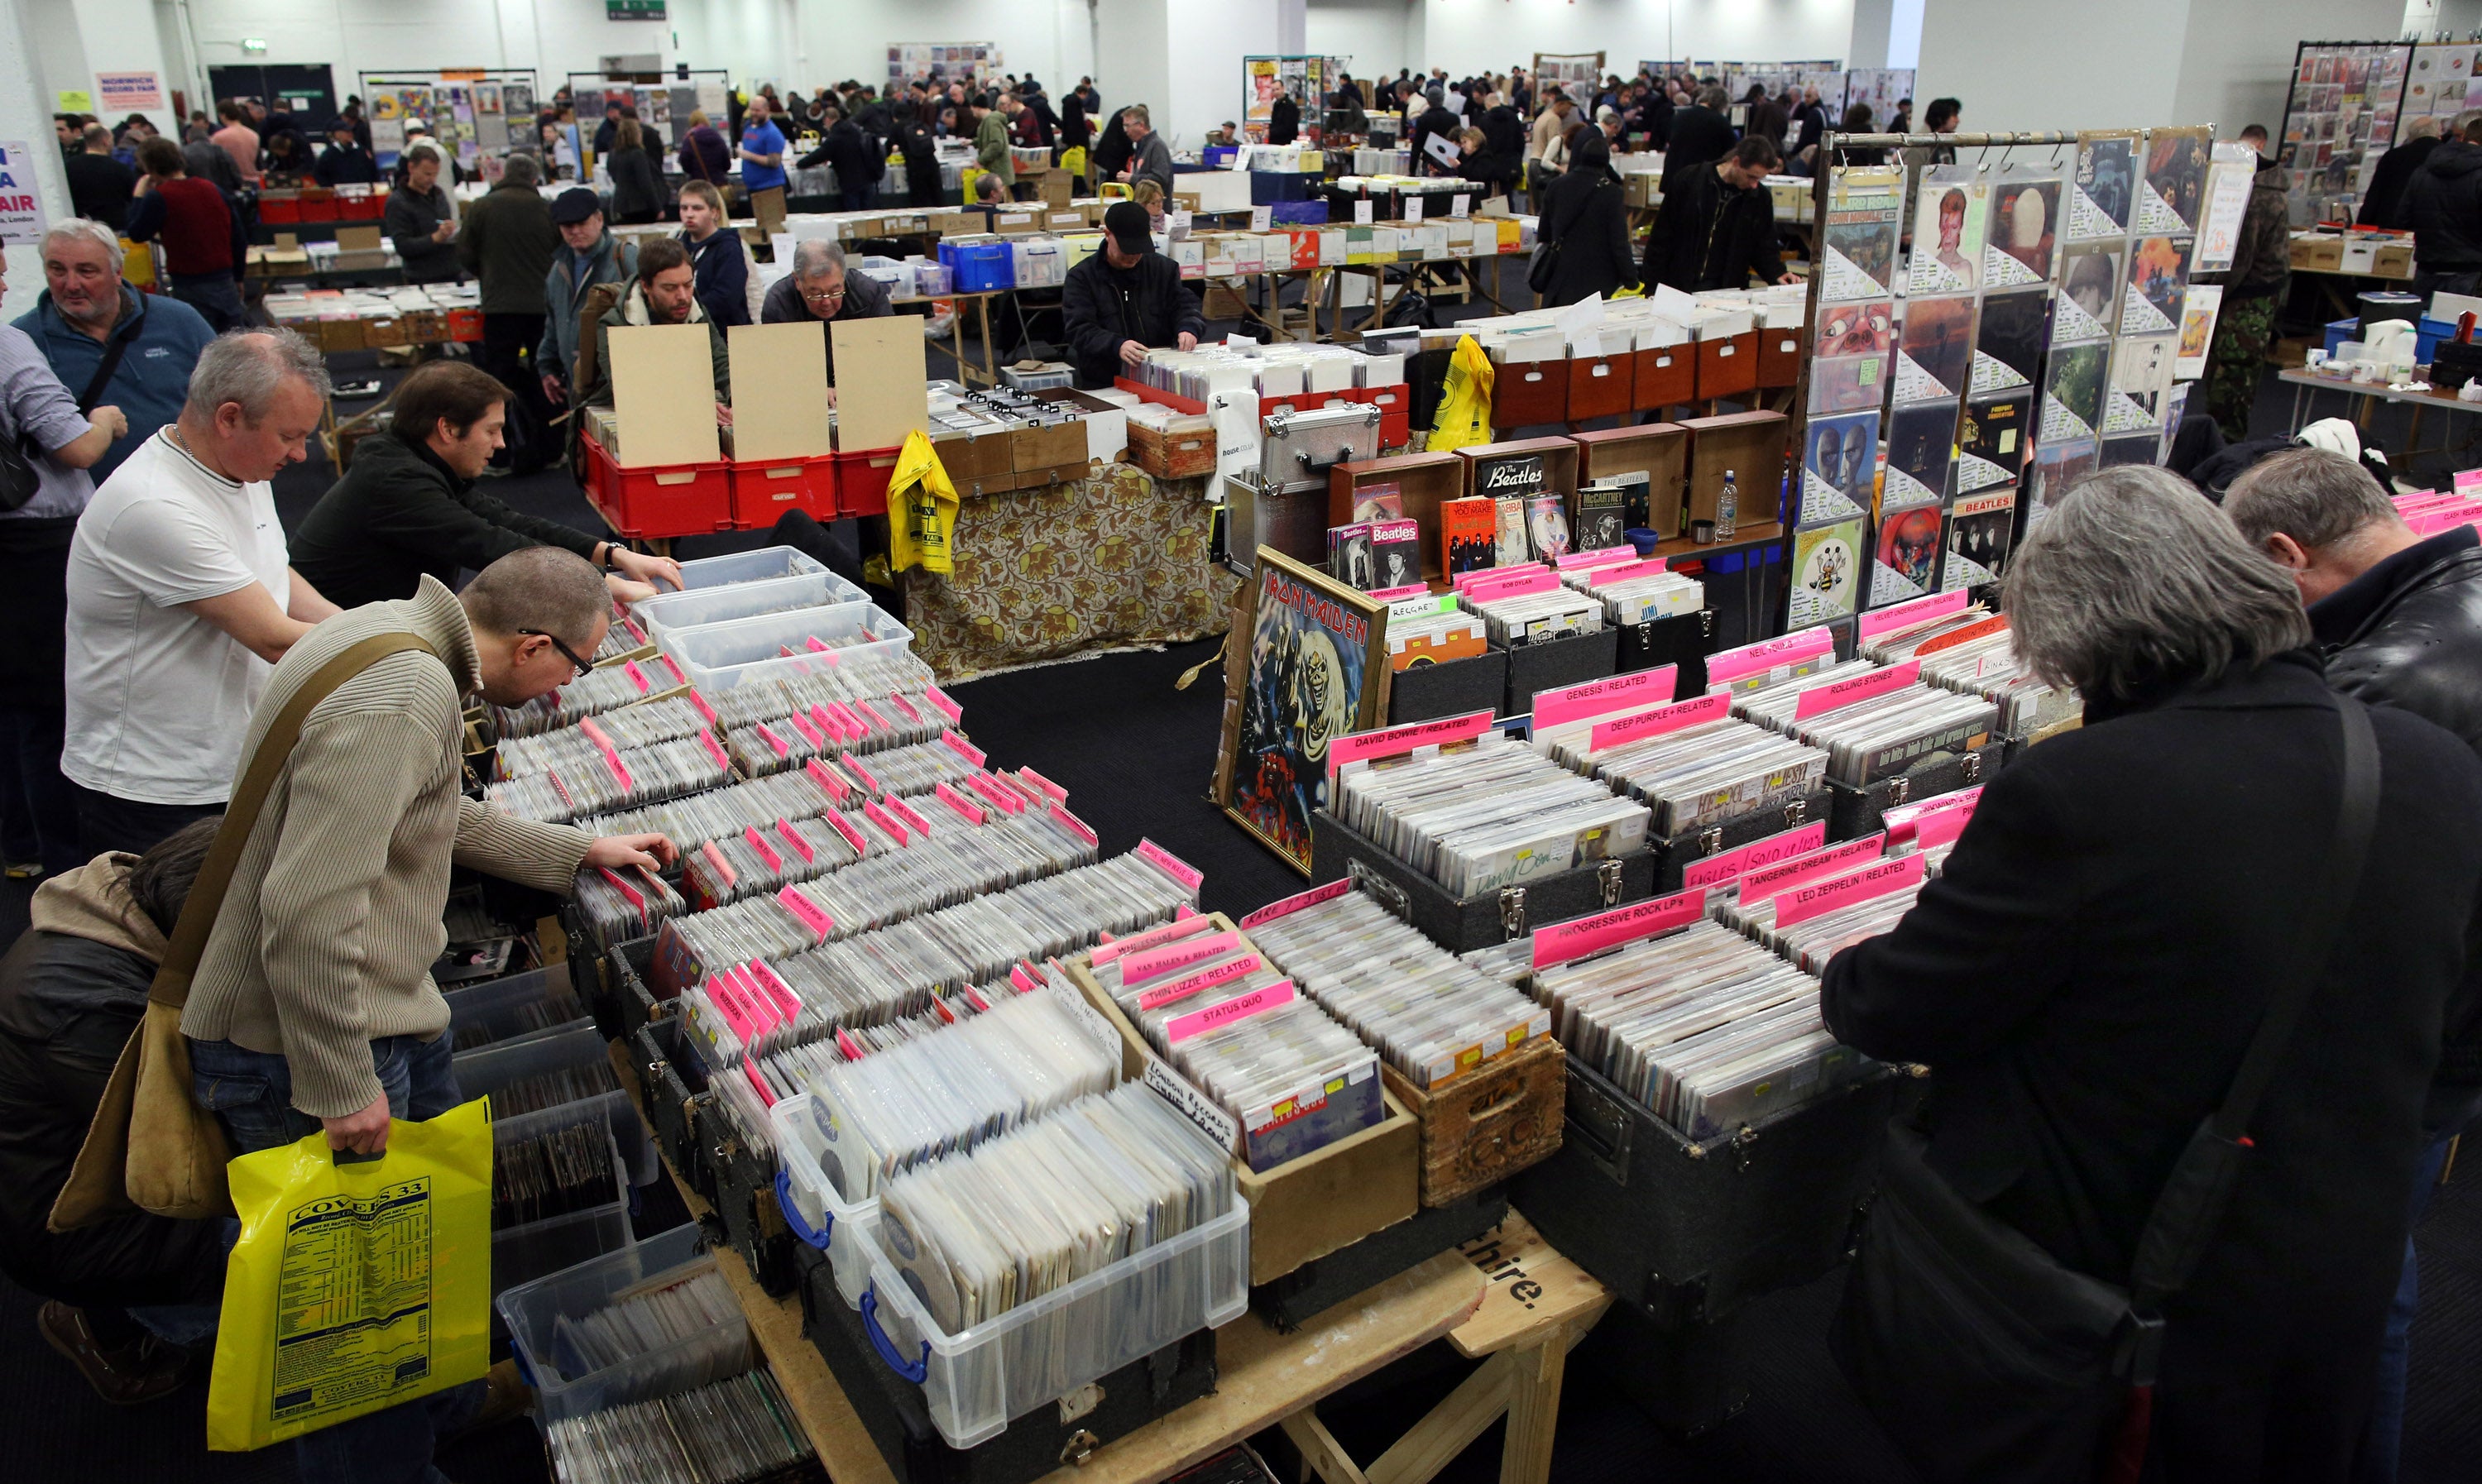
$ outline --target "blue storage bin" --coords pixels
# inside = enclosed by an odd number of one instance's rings
[[[2345,341],[2358,339],[2360,332],[2360,319],[2356,316],[2327,323],[2325,327],[2324,347],[2326,353],[2331,358],[2335,356],[2339,345]]]
[[[1272,202],[1271,223],[1278,225],[1324,225],[1330,222],[1329,202],[1322,197],[1316,199]]]
[[[1297,172],[1273,172],[1252,171],[1251,176],[1253,205],[1305,201],[1319,194],[1324,179],[1321,175]]]
[[[1009,289],[1014,287],[1014,255],[1008,244],[942,241],[938,248],[938,258],[952,270],[954,292],[968,293]]]
[[[1201,152],[1201,163],[1208,168],[1228,168],[1238,152],[1238,147],[1230,146],[1214,146],[1203,148]]]
[[[2435,348],[2441,341],[2453,339],[2457,332],[2456,323],[2432,319],[2425,316],[2416,321],[2416,364],[2428,365],[2432,361]],[[2482,338],[2482,328],[2477,328],[2476,336]]]

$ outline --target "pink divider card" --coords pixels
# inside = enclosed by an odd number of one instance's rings
[[[1711,654],[1706,665],[1709,686],[1721,685],[1750,675],[1834,650],[1834,638],[1829,628],[1821,625]]]
[[[1928,849],[1956,839],[1976,808],[1982,788],[1977,786],[1913,805],[1886,811],[1882,821],[1890,839],[1913,839],[1919,848]]]
[[[2482,467],[2455,471],[2453,479],[2453,489],[2462,491],[2482,486]]]
[[[914,833],[926,835],[932,833],[930,824],[910,802],[900,797],[892,797],[885,801],[885,808]]]
[[[1227,930],[1200,938],[1188,938],[1127,950],[1123,959],[1122,984],[1126,990],[1210,958],[1238,950],[1243,945],[1238,933]]]
[[[1696,887],[1679,893],[1537,929],[1532,936],[1532,963],[1535,969],[1570,961],[1667,931],[1699,920],[1705,913],[1705,888]]]
[[[826,817],[831,824],[856,852],[858,856],[867,856],[869,846],[864,836],[843,818],[840,811],[832,811]]]
[[[1613,582],[1629,580],[1660,574],[1668,570],[1668,560],[1661,558],[1650,558],[1642,560],[1595,568],[1588,574],[1588,586],[1590,591]]]
[[[1913,686],[1919,681],[1921,660],[1917,659],[1803,690],[1796,699],[1795,721],[1804,721],[1822,714],[1865,702]]]
[[[1798,887],[1778,900],[1776,925],[1782,929],[1842,908],[1919,886],[1926,874],[1926,858],[1918,853],[1873,863],[1855,871]]]
[[[778,1100],[775,1093],[762,1073],[756,1060],[745,1060],[742,1066],[742,1073],[764,1106],[772,1108]]]
[[[1247,930],[1342,896],[1352,890],[1352,881],[1347,877],[1271,903],[1241,918],[1239,926]]]
[[[867,1048],[842,1027],[837,1027],[833,1034],[840,1050],[850,1059],[859,1059],[867,1054]]]
[[[1212,918],[1201,915],[1181,919],[1117,940],[1108,939],[1092,952],[1092,964],[1098,968],[1132,951],[1180,940],[1214,928]]]
[[[1687,864],[1682,877],[1685,887],[1711,887],[1729,882],[1751,871],[1818,848],[1824,843],[1826,821],[1820,820]]]
[[[1555,590],[1560,586],[1557,574],[1547,567],[1534,565],[1526,568],[1513,570],[1496,576],[1477,576],[1462,589],[1464,596],[1479,602]],[[1484,570],[1487,574],[1494,570]]]
[[[580,720],[579,726],[581,732],[607,754],[615,750],[615,745],[607,733],[594,716],[588,716]]]
[[[725,750],[711,730],[702,730],[700,734],[700,739],[712,759],[720,767],[730,768],[729,759]]]
[[[1042,981],[1034,973],[1029,964],[1021,961],[1011,968],[1009,978],[1011,985],[1021,993],[1031,993],[1042,985]]]
[[[754,827],[745,827],[745,839],[766,863],[770,871],[780,871],[782,867],[782,856],[766,842]]]
[[[1555,567],[1563,571],[1604,567],[1638,561],[1636,549],[1633,545],[1619,545],[1571,552],[1556,558]]]
[[[1050,815],[1069,828],[1084,840],[1090,848],[1099,846],[1099,837],[1094,830],[1061,805],[1055,802],[1050,807]]]
[[[1347,762],[1411,753],[1420,747],[1444,745],[1480,736],[1492,727],[1493,713],[1487,710],[1349,734],[1333,739],[1328,746],[1328,771],[1331,778]]]
[[[788,716],[787,720],[792,727],[814,751],[826,745],[825,734],[811,720],[797,710]]]
[[[708,725],[712,726],[716,720],[716,714],[712,706],[694,688],[687,692],[688,699]]]
[[[927,699],[947,717],[952,725],[961,723],[963,714],[962,705],[949,697],[939,686],[934,685],[926,688],[924,693]]]
[[[861,782],[862,785],[874,795],[884,792],[879,781],[858,755],[848,754],[842,755],[839,760],[843,767],[847,768]]]
[[[675,684],[687,684],[687,676],[678,660],[669,654],[658,655],[661,661],[671,672]]]
[[[1728,719],[1731,698],[1722,693],[1710,693],[1593,727],[1588,735],[1589,752],[1597,752],[1627,742],[1637,741]]]
[[[641,919],[642,929],[648,925],[644,895],[621,876],[608,868],[597,867],[600,873],[636,910]]]
[[[1164,1028],[1167,1044],[1177,1044],[1202,1032],[1229,1024],[1290,1002],[1296,997],[1293,983],[1289,979],[1168,1021]]]
[[[1056,802],[1065,803],[1068,796],[1067,790],[1026,765],[1017,770],[1018,777],[1033,784],[1036,789]]]
[[[1427,596],[1429,592],[1427,584],[1417,583],[1381,590],[1370,590],[1365,596],[1371,599],[1386,602]]]
[[[1885,832],[1806,852],[1744,873],[1738,882],[1739,902],[1744,909],[1813,879],[1842,871],[1884,854],[1887,838]]]
[[[1535,696],[1532,726],[1538,731],[1577,720],[1605,714],[1644,701],[1667,700],[1674,694],[1677,666],[1668,665],[1538,692]]]
[[[643,694],[650,693],[653,687],[635,661],[624,662],[623,673],[637,689]]]
[[[861,808],[865,818],[877,826],[901,847],[911,844],[908,833],[895,819],[876,802],[866,802]]]
[[[816,852],[806,838],[794,829],[789,820],[779,816],[775,825],[779,836],[784,840],[787,846],[800,856],[805,863],[815,861]]]
[[[988,774],[978,773],[966,777],[966,785],[1004,813],[1013,815],[1024,811],[1026,801]]]
[[[833,931],[833,920],[828,913],[795,887],[789,886],[778,891],[778,901],[824,943]]]
[[[634,782],[627,769],[620,759],[617,751],[606,751],[601,755],[604,762],[616,781],[624,791],[634,790]]]
[[[1259,970],[1265,967],[1263,957],[1251,951],[1224,963],[1179,976],[1139,994],[1138,1005],[1142,1011],[1154,1009]]]
[[[1914,599],[1863,613],[1857,622],[1857,634],[1864,641],[1885,633],[1892,632],[1963,611],[1969,605],[1969,593],[1962,589]]]
[[[732,887],[737,879],[736,873],[724,857],[714,842],[710,841],[701,846],[701,852],[711,867],[722,877],[726,888]]]
[[[943,729],[942,739],[954,751],[977,767],[985,766],[988,754],[974,746],[961,734],[951,729]]]
[[[1538,563],[1531,563],[1513,567],[1495,567],[1477,569],[1451,575],[1452,591],[1464,595],[1476,583],[1495,575],[1504,579],[1522,572],[1550,570]]]
[[[751,973],[775,998],[784,1020],[788,1023],[798,1019],[804,1007],[801,998],[771,966],[763,961],[753,961],[749,967]]]
[[[805,770],[833,802],[840,802],[850,794],[851,786],[835,769],[819,759],[814,758],[805,763]]]
[[[893,729],[883,714],[864,701],[857,699],[848,703],[850,707],[861,715],[870,725],[871,729],[875,731],[885,731]]]
[[[1142,838],[1136,853],[1190,891],[1195,891],[1202,883],[1203,873],[1149,839]]]
[[[984,824],[988,816],[987,810],[972,803],[943,781],[935,786],[935,796],[965,820],[978,826]]]
[[[900,694],[891,692],[886,698],[889,702],[906,717],[910,723],[919,725],[922,719],[920,713]]]
[[[789,756],[790,746],[763,723],[755,725],[755,729],[761,740],[768,744],[780,758]]]

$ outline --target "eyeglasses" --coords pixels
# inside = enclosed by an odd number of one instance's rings
[[[846,295],[846,288],[840,285],[832,289],[822,289],[803,288],[798,291],[806,304],[821,304],[840,302]]]
[[[557,636],[544,631],[529,628],[520,628],[515,631],[522,636],[545,637],[573,667],[573,678],[581,677],[594,669],[594,661],[581,656]]]

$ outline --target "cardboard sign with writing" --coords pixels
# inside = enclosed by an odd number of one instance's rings
[[[607,340],[617,415],[624,432],[620,463],[627,466],[675,465],[716,462],[720,455],[708,325],[699,324],[613,327]]]
[[[728,327],[726,331],[734,419],[735,461],[750,462],[814,457],[833,452],[828,417],[825,324],[809,322]]]
[[[829,327],[837,372],[837,445],[840,451],[856,452],[898,447],[912,431],[928,431],[928,402],[924,339],[917,316],[892,315],[869,319],[832,322]]]

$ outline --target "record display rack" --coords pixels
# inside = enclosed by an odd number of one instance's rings
[[[2297,42],[2295,63],[2287,80],[2284,115],[2274,141],[2285,164],[2291,225],[2305,227],[2323,218],[2322,202],[2338,197],[2356,204],[2378,156],[2396,143],[2417,51],[2442,52],[2445,48],[2401,40],[2320,41]],[[2474,48],[2469,43],[2461,48],[2469,60]],[[2457,77],[2460,95],[2465,78]]]

